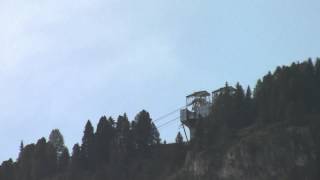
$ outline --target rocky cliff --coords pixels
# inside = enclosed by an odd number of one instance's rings
[[[187,154],[185,163],[182,169],[176,174],[168,178],[177,180],[181,179],[200,180],[262,180],[314,180],[319,179],[320,166],[319,161],[319,132],[316,130],[319,129],[319,122],[320,118],[316,118],[308,124],[300,125],[289,125],[285,123],[274,124],[266,127],[258,126],[247,128],[235,133],[232,139],[226,139],[225,146],[217,147],[213,147],[209,149],[201,151],[191,151]]]

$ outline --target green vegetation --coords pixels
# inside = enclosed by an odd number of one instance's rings
[[[320,163],[320,58],[314,62],[310,59],[305,62],[279,67],[272,73],[270,72],[258,81],[253,91],[248,87],[244,90],[239,83],[233,88],[226,83],[224,90],[214,97],[211,115],[195,123],[196,131],[194,139],[187,146],[183,141],[183,136],[179,133],[176,138],[176,144],[161,144],[160,135],[148,112],[144,110],[137,114],[133,121],[129,121],[126,114],[119,116],[116,121],[110,117],[102,116],[95,131],[90,121],[86,123],[81,145],[74,144],[71,156],[64,144],[63,137],[57,128],[52,131],[47,142],[45,138],[39,139],[37,143],[26,145],[21,144],[19,157],[16,161],[10,160],[4,161],[0,167],[0,180],[100,180],[111,179],[116,180],[185,179],[192,179],[193,175],[187,176],[188,172],[184,166],[195,160],[192,155],[197,156],[206,155],[211,163],[207,168],[217,170],[209,172],[217,172],[224,166],[241,169],[247,177],[258,177],[262,175],[254,173],[261,172],[256,166],[264,165],[274,172],[278,172],[283,179],[320,179]],[[232,166],[227,166],[227,159],[238,158],[236,162],[232,162]],[[218,175],[208,173],[204,177],[208,179],[218,177]],[[308,164],[303,168],[291,165],[295,163],[301,165]],[[303,158],[293,161],[299,152]],[[271,175],[270,179],[279,179]],[[311,163],[306,163],[309,158]],[[272,155],[268,159],[270,151]],[[289,156],[284,156],[285,152]]]

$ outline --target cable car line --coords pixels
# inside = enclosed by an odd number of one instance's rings
[[[156,127],[158,128],[158,129],[166,127],[167,125],[173,122],[174,122],[180,118],[180,117],[181,116],[177,117],[166,122]]]
[[[181,106],[183,107],[178,107],[180,108],[176,109],[175,110],[163,115],[164,116],[160,116],[160,117],[155,119],[154,121],[153,119],[153,122],[162,121],[160,120],[164,119],[169,116],[179,111],[180,111],[180,109],[186,106]]]

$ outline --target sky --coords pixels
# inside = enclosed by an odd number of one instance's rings
[[[142,109],[149,111],[153,120],[184,105],[186,95],[199,90],[211,91],[224,85],[227,80],[231,85],[239,82],[244,86],[254,87],[256,81],[269,71],[273,71],[277,65],[289,65],[290,63],[320,56],[320,22],[320,1],[316,0],[227,0],[223,1],[209,0],[153,0],[54,0],[0,0],[0,161],[17,157],[21,139],[26,144],[35,142],[42,137],[47,137],[52,129],[57,128],[61,131],[69,148],[74,144],[81,141],[85,123],[89,118],[95,127],[102,114],[115,117],[126,112],[131,120]],[[165,128],[160,129],[162,139],[172,142],[180,129],[178,120]],[[158,126],[167,121],[176,118],[179,114],[173,115],[157,123]]]

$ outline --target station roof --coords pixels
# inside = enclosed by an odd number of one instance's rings
[[[205,97],[210,96],[210,93],[206,91],[199,91],[195,92],[185,97],[188,97],[186,98],[195,97]]]

